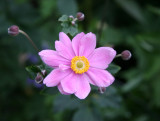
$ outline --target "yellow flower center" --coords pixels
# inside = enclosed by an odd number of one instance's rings
[[[90,67],[89,62],[87,58],[83,56],[74,56],[76,57],[72,58],[71,63],[71,69],[77,74],[81,74],[88,71],[89,67]]]

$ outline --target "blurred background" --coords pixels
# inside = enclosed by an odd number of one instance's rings
[[[160,37],[160,0],[0,0],[0,121],[72,121],[145,121],[160,121]],[[26,66],[33,64],[40,64],[41,62],[39,57],[36,52],[25,37],[21,35],[14,37],[8,35],[7,32],[8,27],[12,25],[18,25],[23,30],[29,34],[39,48],[42,49],[49,48],[54,49],[54,41],[58,39],[58,34],[61,30],[61,26],[57,19],[64,14],[75,16],[78,11],[85,13],[85,20],[79,23],[79,32],[84,31],[85,33],[92,32],[97,35],[98,46],[113,46],[119,54],[124,50],[129,49],[132,53],[132,58],[128,61],[124,61],[120,58],[115,59],[113,62],[121,67],[121,69],[115,76],[116,79],[113,85],[106,89],[105,93],[101,94],[97,91],[97,88],[93,88],[89,96],[84,100],[80,100],[72,96],[63,96],[58,92],[56,87],[44,89],[44,85],[37,85],[29,76],[29,75],[25,69]]]

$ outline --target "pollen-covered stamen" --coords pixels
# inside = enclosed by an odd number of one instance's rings
[[[71,63],[71,68],[75,73],[80,74],[84,73],[84,72],[88,71],[89,67],[89,63],[87,58],[83,56],[74,56],[76,57],[72,58]]]

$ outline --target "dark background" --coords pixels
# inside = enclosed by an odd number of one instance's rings
[[[0,121],[72,121],[132,121],[156,121],[160,120],[160,1],[156,0],[0,0]],[[72,96],[63,96],[58,92],[56,87],[44,89],[43,85],[37,85],[33,80],[29,79],[29,75],[25,69],[26,65],[36,64],[40,64],[40,58],[27,40],[22,34],[15,37],[9,36],[7,32],[8,27],[14,24],[19,26],[23,30],[28,33],[40,49],[50,48],[54,49],[54,41],[58,39],[58,34],[61,30],[61,26],[57,19],[64,14],[75,16],[78,11],[82,11],[85,15],[85,20],[79,23],[79,32],[83,31],[86,33],[91,31],[97,35],[98,46],[112,46],[116,49],[118,53],[126,49],[130,50],[132,53],[132,58],[128,61],[124,61],[120,58],[115,59],[113,62],[121,67],[121,69],[115,76],[116,80],[113,85],[107,88],[105,93],[103,94],[98,93],[97,89],[93,88],[91,94],[84,100],[80,100]]]

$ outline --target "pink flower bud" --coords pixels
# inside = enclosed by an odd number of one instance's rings
[[[125,60],[129,60],[130,59],[132,55],[130,51],[128,50],[126,50],[122,52],[121,55],[122,59]]]
[[[83,13],[82,12],[78,12],[77,14],[77,18],[79,21],[83,21],[85,17]]]
[[[12,25],[12,26],[8,28],[8,34],[14,36],[18,35],[19,33],[19,27],[15,25]]]
[[[71,14],[69,17],[72,21],[74,18]]]
[[[43,83],[43,79],[44,79],[41,73],[38,73],[35,79],[35,82],[39,84]]]
[[[70,23],[74,26],[75,25],[75,21],[73,21]]]

